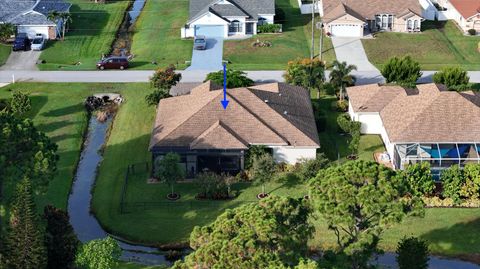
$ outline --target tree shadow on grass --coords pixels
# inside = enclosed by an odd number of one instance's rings
[[[73,124],[72,122],[68,121],[56,121],[54,122],[38,124],[37,127],[37,128],[43,132],[48,133],[52,132],[56,130]]]
[[[74,105],[63,107],[56,109],[50,110],[46,112],[42,113],[42,116],[51,117],[56,117],[63,116],[84,111],[84,107],[79,103]]]
[[[421,236],[421,238],[428,241],[430,247],[434,252],[440,250],[443,252],[464,253],[466,259],[473,260],[468,257],[472,257],[476,256],[476,263],[480,262],[480,258],[478,255],[480,248],[480,217],[468,222],[458,223],[450,227],[433,230]],[[466,210],[476,210],[474,209],[463,209]]]
[[[32,119],[36,117],[36,116],[43,107],[47,102],[48,100],[48,96],[42,95],[32,95],[28,97],[30,98],[32,105],[32,109],[28,112],[27,116]]]

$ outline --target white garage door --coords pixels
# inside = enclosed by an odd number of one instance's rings
[[[362,36],[363,34],[363,29],[364,28],[359,25],[349,24],[338,24],[334,25],[331,25],[331,32],[332,36],[349,37],[353,37]]]
[[[224,37],[224,26],[222,25],[195,25],[195,35],[203,35],[207,37]]]

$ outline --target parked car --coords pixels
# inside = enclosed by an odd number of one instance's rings
[[[26,33],[20,33],[16,35],[13,45],[13,48],[12,46],[13,51],[17,51],[22,50],[26,51],[31,49],[31,42]]]
[[[197,35],[199,36],[195,36],[194,41],[194,49],[197,50],[205,50],[206,48],[207,42],[206,37],[202,35]]]
[[[33,40],[31,45],[31,49],[33,50],[37,50],[39,51],[43,49],[46,43],[46,41],[44,37],[42,36],[36,36]]]
[[[127,57],[117,56],[111,56],[113,57],[108,57],[102,60],[97,63],[97,68],[101,70],[108,69],[119,69],[123,70],[127,68],[128,68],[129,64]]]

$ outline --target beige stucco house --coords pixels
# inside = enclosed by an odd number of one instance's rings
[[[421,4],[418,0],[404,0],[400,1],[382,0],[365,0],[361,1],[355,0],[322,0],[322,13],[327,33],[332,36],[362,36],[366,33],[371,32],[383,31],[406,32],[419,32],[421,29],[421,24],[424,19],[422,15],[424,11]]]

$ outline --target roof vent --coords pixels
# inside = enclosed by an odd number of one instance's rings
[[[280,93],[277,95],[282,96],[282,94]]]
[[[289,114],[287,113],[289,112],[285,110],[283,113],[285,115]]]
[[[265,99],[264,102],[267,103],[270,101],[267,99]]]

